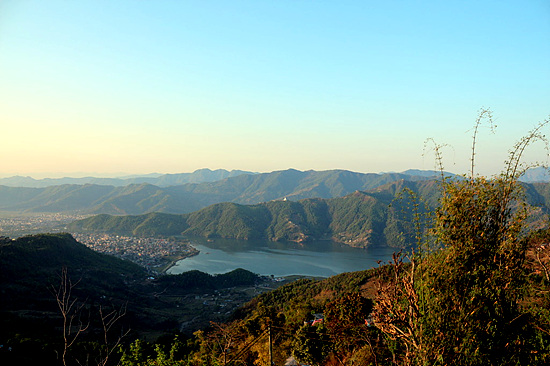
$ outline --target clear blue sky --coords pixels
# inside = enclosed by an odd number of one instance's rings
[[[206,167],[263,171],[293,168],[304,170],[346,169],[361,172],[400,171],[411,168],[433,169],[433,156],[423,157],[423,142],[428,136],[454,147],[445,151],[445,169],[459,173],[466,172],[469,162],[471,128],[480,107],[492,108],[498,128],[494,136],[484,129],[479,138],[478,170],[483,174],[497,174],[513,142],[550,114],[550,4],[549,0],[497,1],[361,1],[266,0],[232,1],[0,0],[0,175],[62,175],[137,173],[178,173]],[[542,149],[535,147],[531,158],[544,159]]]

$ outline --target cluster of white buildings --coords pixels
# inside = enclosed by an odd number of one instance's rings
[[[186,257],[194,254],[198,251],[188,243],[172,239],[146,237],[148,238],[105,234],[73,234],[76,240],[96,251],[116,256],[134,262],[150,269],[161,266],[166,265],[168,260],[172,260],[176,257]]]

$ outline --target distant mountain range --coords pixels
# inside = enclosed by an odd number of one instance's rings
[[[161,187],[147,183],[119,186],[91,184],[67,184],[40,188],[0,186],[0,210],[15,212],[37,212],[103,214],[74,224],[68,228],[72,231],[95,231],[125,233],[136,235],[189,235],[243,239],[283,240],[300,242],[315,239],[328,239],[354,246],[387,245],[401,245],[401,233],[412,235],[410,228],[411,218],[400,217],[396,196],[405,186],[424,199],[432,209],[437,203],[438,192],[436,182],[439,172],[410,170],[403,173],[366,174],[341,170],[319,171],[301,171],[289,169],[270,173],[254,174],[248,172],[214,181]],[[535,220],[546,217],[550,200],[550,183],[524,183],[528,203],[539,208]],[[195,173],[194,179],[214,179],[216,174],[221,177],[237,172],[203,170]],[[539,179],[545,171],[540,170],[525,176],[531,179]]]
[[[0,186],[0,210],[20,212],[65,212],[98,214],[103,213],[121,215],[135,215],[153,212],[178,213],[190,213],[216,203],[229,202],[244,204],[256,204],[269,201],[286,199],[295,201],[306,198],[328,198],[341,197],[356,191],[367,191],[391,182],[402,180],[416,181],[429,179],[430,175],[392,173],[378,174],[370,173],[366,174],[341,170],[319,171],[301,171],[291,169],[287,170],[258,174],[245,173],[215,181],[168,186],[160,186],[144,183],[121,186],[90,184],[65,184],[40,188]],[[228,171],[224,174],[237,174]]]
[[[222,169],[215,170],[205,169],[200,169],[191,173],[169,174],[150,174],[141,176],[137,176],[114,178],[102,178],[94,177],[72,178],[71,177],[35,179],[27,176],[16,176],[4,178],[0,178],[0,185],[12,187],[19,187],[40,188],[61,185],[71,184],[82,185],[86,184],[109,185],[118,187],[133,184],[141,184],[145,183],[163,187],[178,185],[189,183],[198,183],[218,181],[227,178],[245,174],[256,174],[251,172],[236,170],[229,171]]]
[[[132,184],[143,184],[145,183],[161,187],[173,186],[191,183],[196,183],[213,182],[245,174],[249,175],[258,174],[253,172],[238,170],[232,170],[230,171],[222,169],[212,170],[206,168],[197,170],[191,173],[167,174],[160,174],[154,173],[143,175],[135,175],[115,178],[89,177],[73,178],[75,177],[51,178],[35,179],[29,176],[16,176],[0,178],[0,186],[38,188],[69,184],[76,185],[92,184],[99,185],[108,185],[117,187],[126,186]],[[543,167],[537,167],[528,170],[521,178],[520,180],[527,183],[544,182],[550,182],[550,173],[548,169]],[[400,173],[381,173],[377,175],[394,174],[430,178],[441,176],[441,171],[410,169]],[[448,172],[444,172],[444,176],[452,176],[453,174]]]
[[[527,183],[535,183],[550,182],[550,171],[548,168],[544,167],[538,167],[534,168],[528,169],[522,177],[520,177],[520,181]]]

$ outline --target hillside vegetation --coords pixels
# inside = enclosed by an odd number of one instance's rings
[[[232,320],[224,323],[212,323],[211,327],[198,331],[189,339],[177,336],[155,343],[138,340],[127,347],[121,361],[125,366],[149,366],[159,364],[193,366],[211,366],[240,364],[252,366],[270,364],[269,335],[272,340],[272,358],[275,365],[283,365],[290,355],[303,364],[331,366],[342,365],[423,365],[423,361],[412,358],[421,356],[437,358],[444,343],[433,341],[434,349],[428,354],[412,355],[415,350],[405,346],[410,330],[419,331],[416,315],[431,316],[424,309],[415,307],[418,301],[428,301],[427,297],[409,297],[402,287],[414,267],[400,262],[399,266],[387,265],[365,271],[345,273],[322,280],[302,279],[256,297],[236,312]],[[468,322],[468,317],[456,317],[449,305],[468,299],[455,294],[432,316],[444,322],[464,322],[460,329],[480,333],[464,345],[467,349],[449,349],[450,353],[433,364],[460,365],[547,365],[550,353],[550,343],[548,315],[550,304],[548,272],[544,272],[543,267],[550,265],[550,248],[545,246],[550,239],[550,232],[545,230],[535,233],[522,242],[527,250],[527,256],[521,267],[515,269],[526,281],[521,286],[524,291],[515,313],[504,314],[492,313],[492,309],[506,304],[497,301],[471,311],[488,312],[492,314],[479,321],[488,329],[480,329],[476,323]],[[404,331],[401,335],[388,334],[376,312],[388,294],[396,307],[402,305],[403,313],[393,313],[392,321]],[[511,332],[493,333],[492,327],[502,316],[519,316],[521,326],[510,327]],[[439,267],[441,285],[445,289],[444,281],[453,281],[446,286],[459,283]],[[491,289],[477,288],[476,301],[490,296]],[[425,342],[445,335],[437,332],[423,336]],[[467,345],[477,345],[482,342],[490,343],[484,349],[468,349]],[[451,339],[445,341],[461,344],[461,339]],[[443,323],[440,329],[446,329]]]
[[[224,181],[184,187],[185,192],[201,193],[214,200],[240,193],[234,200],[261,200],[249,206],[234,202],[217,203],[197,211],[183,214],[154,213],[132,216],[100,215],[71,224],[71,230],[105,231],[143,235],[198,235],[208,237],[302,241],[327,238],[354,246],[384,245],[408,246],[410,251],[394,253],[391,263],[365,271],[343,274],[322,280],[302,279],[257,296],[238,309],[234,305],[276,282],[240,269],[227,274],[214,276],[196,271],[155,279],[133,264],[91,252],[67,234],[27,236],[16,240],[0,238],[0,340],[9,347],[0,349],[1,364],[34,364],[150,366],[207,366],[236,365],[257,366],[290,363],[319,366],[386,365],[546,365],[550,363],[550,238],[547,203],[550,190],[547,184],[521,184],[519,180],[527,167],[520,160],[525,149],[537,140],[550,144],[540,130],[550,122],[542,122],[512,148],[503,173],[490,179],[475,174],[475,143],[479,127],[486,119],[493,128],[490,110],[481,110],[474,127],[470,174],[459,178],[442,176],[441,180],[393,181],[366,191],[355,191],[339,198],[321,196],[342,193],[354,185],[343,184],[360,178],[340,171],[327,173],[319,184],[319,175],[288,171],[265,175],[241,176]],[[157,186],[126,186],[129,197],[113,195],[111,208],[123,211],[157,207],[156,195],[171,202]],[[89,203],[92,197],[73,186],[80,201]],[[144,335],[171,333],[151,342],[146,341]],[[293,197],[300,200],[286,200],[287,186],[294,189]],[[64,198],[61,186],[50,192]],[[441,145],[433,147],[439,159]]]
[[[230,310],[252,297],[245,290],[259,283],[272,282],[243,269],[236,269],[226,274],[212,275],[196,271],[152,279],[143,268],[133,263],[93,251],[78,242],[70,234],[39,234],[12,240],[0,238],[0,346],[0,365],[61,365],[60,355],[63,348],[63,319],[57,301],[65,298],[67,307],[73,308],[65,314],[74,324],[69,328],[73,335],[77,327],[88,324],[87,328],[78,339],[73,351],[79,362],[84,362],[83,354],[98,356],[102,349],[122,334],[126,334],[126,341],[140,337],[184,330],[194,330],[208,325],[209,321],[227,319],[227,315],[213,314],[219,305],[213,304],[203,305],[204,299],[216,299],[216,291],[224,291],[226,300],[231,300]],[[100,316],[120,314],[120,318],[113,326],[106,340]],[[72,357],[69,364],[76,362]],[[63,278],[67,286],[63,287]]]
[[[291,201],[271,201],[255,205],[243,205],[232,203],[216,204],[190,214],[174,215],[154,213],[137,216],[120,216],[100,215],[74,222],[67,228],[74,232],[108,232],[140,236],[149,235],[184,235],[241,239],[263,239],[275,241],[291,241],[300,242],[318,239],[329,239],[354,246],[365,247],[370,245],[403,244],[398,240],[399,230],[408,225],[401,206],[406,202],[398,201],[390,205],[402,187],[409,186],[426,194],[435,194],[434,182],[405,182],[401,181],[390,184],[375,191],[367,192],[356,192],[342,198],[322,199],[306,199],[295,202]]]
[[[182,348],[182,342],[176,338],[167,349],[157,346],[155,354],[145,355],[143,344],[134,343],[121,359],[124,366],[150,366],[166,360],[167,364],[216,366],[229,364],[260,365],[283,364],[292,354],[294,363],[321,366],[350,365],[546,365],[550,363],[550,232],[547,219],[542,223],[547,229],[535,231],[531,225],[542,209],[534,210],[524,199],[538,200],[545,194],[540,186],[523,188],[518,181],[526,166],[521,161],[522,154],[531,143],[541,140],[548,143],[541,131],[550,121],[543,122],[517,143],[511,151],[504,173],[489,180],[475,174],[475,140],[480,123],[487,119],[492,128],[491,111],[481,110],[474,129],[470,174],[462,179],[442,179],[437,204],[429,214],[421,210],[419,191],[405,186],[404,195],[415,199],[409,211],[416,247],[407,254],[395,253],[390,264],[371,271],[342,275],[320,282],[306,280],[294,283],[256,298],[237,313],[233,322],[214,324],[210,330],[195,333],[195,339],[186,344],[196,346],[179,354],[173,351]],[[435,145],[436,155],[441,147]]]
[[[158,182],[158,186],[145,181],[128,184],[123,186],[101,185],[93,180],[86,184],[67,184],[35,188],[0,186],[0,210],[16,212],[60,212],[127,215],[135,215],[153,212],[161,212],[178,214],[193,212],[213,204],[224,202],[230,202],[242,204],[253,204],[286,198],[294,201],[306,198],[330,198],[344,196],[357,190],[366,191],[400,179],[417,180],[425,180],[429,177],[412,174],[364,174],[341,170],[319,171],[311,171],[303,172],[290,169],[270,173],[229,175],[224,179],[213,181],[200,181],[196,183],[165,185]]]
[[[138,236],[165,235],[184,235],[210,238],[257,239],[302,242],[313,240],[327,239],[357,247],[365,247],[375,245],[387,245],[397,247],[404,247],[414,243],[414,219],[411,209],[413,203],[410,196],[401,194],[405,189],[423,201],[420,210],[437,208],[439,195],[439,184],[434,180],[413,182],[403,180],[390,183],[367,192],[357,191],[344,197],[325,199],[315,198],[296,201],[282,200],[271,201],[253,205],[243,205],[232,203],[219,203],[189,214],[177,215],[154,213],[135,216],[122,216],[100,215],[77,221],[68,226],[68,230],[75,232],[105,232]],[[528,203],[538,210],[531,215],[531,221],[539,222],[547,217],[548,210],[547,205],[550,189],[548,184],[524,184]]]

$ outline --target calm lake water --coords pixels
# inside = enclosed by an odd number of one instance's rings
[[[229,272],[237,268],[242,268],[261,275],[272,275],[277,276],[300,275],[327,277],[341,273],[369,269],[377,266],[377,260],[389,261],[393,252],[399,249],[383,247],[364,249],[358,249],[326,241],[313,242],[302,245],[291,243],[278,243],[266,241],[246,241],[223,239],[215,239],[211,242],[201,239],[192,239],[192,244],[200,251],[199,255],[181,260],[167,272],[171,274],[178,274],[186,271],[197,270],[211,274],[217,274]]]

